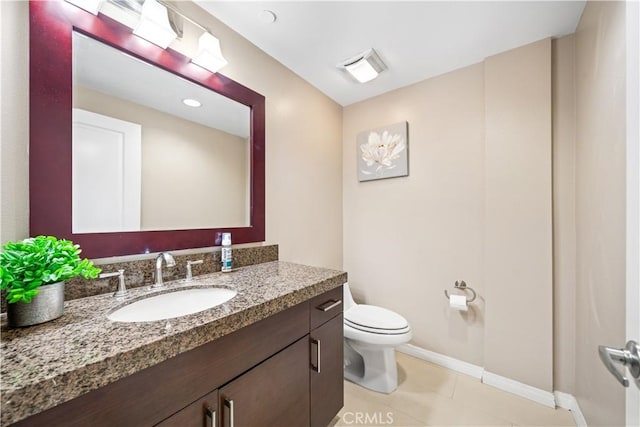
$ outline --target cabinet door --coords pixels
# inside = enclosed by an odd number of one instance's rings
[[[311,396],[311,427],[326,427],[343,406],[343,315],[341,314],[310,332],[311,352],[311,371],[310,376]]]
[[[156,427],[217,427],[217,416],[218,390],[214,390],[213,392],[209,393],[197,401],[184,408],[168,418],[156,425]]]
[[[221,427],[232,427],[255,426],[266,427],[305,426],[309,425],[309,375],[308,371],[309,357],[308,337],[304,337],[226,385],[220,389]]]

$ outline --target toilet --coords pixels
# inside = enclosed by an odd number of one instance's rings
[[[397,372],[395,352],[395,347],[410,341],[412,334],[410,326],[405,318],[390,310],[376,306],[355,303],[351,294],[349,284],[344,284],[344,377],[348,380],[374,391],[389,394],[397,388]]]

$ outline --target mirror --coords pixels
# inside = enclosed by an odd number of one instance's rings
[[[191,63],[189,58],[169,49],[164,50],[131,34],[131,29],[103,15],[94,16],[65,1],[30,1],[30,235],[47,234],[70,239],[82,246],[84,256],[94,258],[219,245],[222,231],[232,231],[234,244],[264,241],[264,97],[220,74],[213,74]],[[164,90],[150,89],[153,94],[197,99],[205,106],[215,106],[216,114],[204,108],[189,108],[180,104],[166,109],[161,99],[141,102],[137,95],[121,95],[120,90],[129,86],[149,86],[153,73],[178,83],[178,87]],[[85,60],[84,48],[98,50],[105,61]],[[129,137],[114,136],[139,134],[140,144],[128,145]],[[137,64],[137,71],[124,70],[123,60]],[[116,221],[105,213],[118,203]],[[112,76],[117,76],[115,86],[101,87]],[[119,143],[114,147],[98,142],[110,139]],[[198,111],[196,115],[182,116],[183,111]],[[82,70],[86,64],[98,66]],[[94,143],[84,145],[82,138]],[[104,120],[110,123],[104,132]],[[102,161],[90,162],[92,156]],[[124,115],[126,109],[135,115]]]
[[[74,31],[72,44],[73,68],[72,223],[72,232],[89,233],[249,226],[249,167],[250,109],[246,106],[102,43],[92,38]]]

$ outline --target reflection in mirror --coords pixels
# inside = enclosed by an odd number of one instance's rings
[[[73,233],[194,229],[250,226],[250,108],[79,33],[73,32],[73,84],[72,227]],[[197,100],[199,107],[189,107],[183,100]]]

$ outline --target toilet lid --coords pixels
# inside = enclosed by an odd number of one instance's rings
[[[344,313],[345,323],[358,329],[387,331],[391,332],[403,330],[409,327],[407,320],[400,315],[390,310],[380,307],[360,304],[351,308]]]

